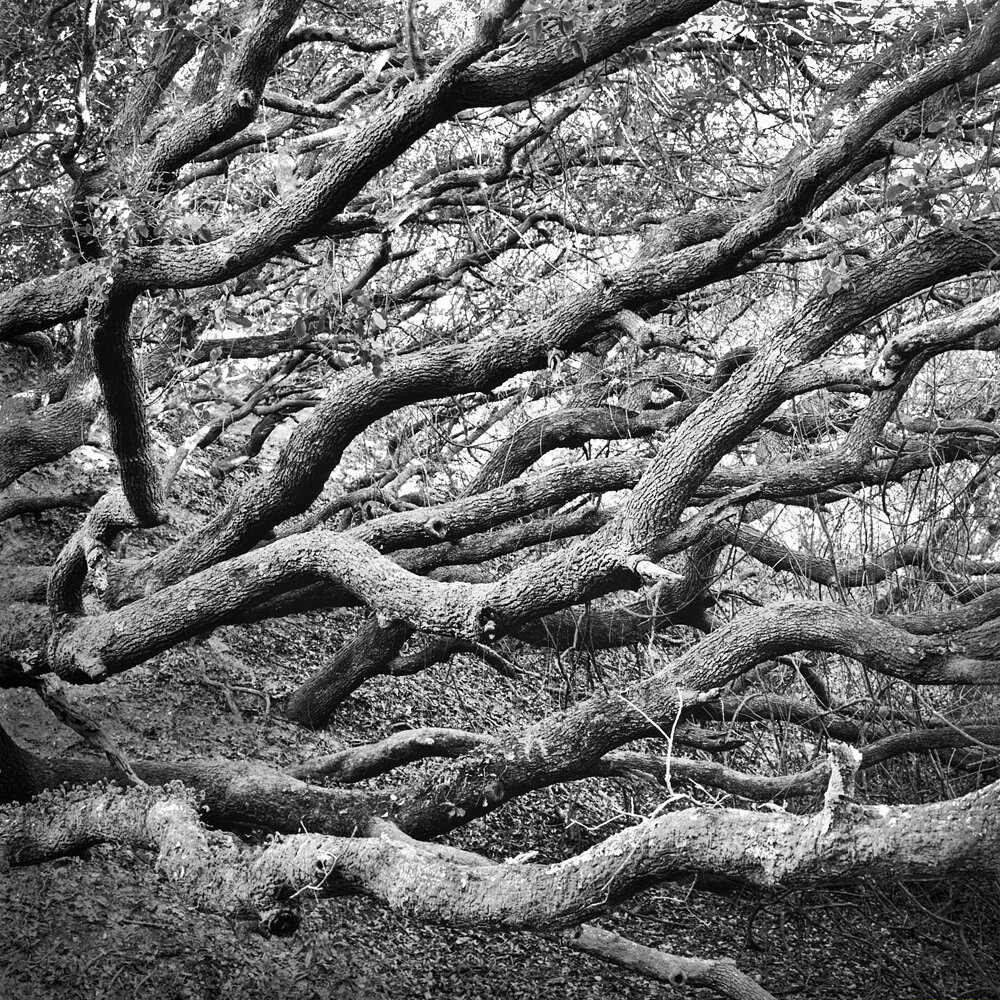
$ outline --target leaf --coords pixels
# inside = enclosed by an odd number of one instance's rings
[[[372,81],[376,80],[388,62],[392,54],[392,50],[384,50],[377,55],[366,71],[366,76]]]
[[[386,330],[388,326],[388,322],[384,314],[379,311],[375,311],[371,313],[371,321],[374,327],[380,332]]]
[[[244,328],[248,328],[252,327],[252,321],[242,314],[231,310],[226,310],[226,319],[227,323]]]

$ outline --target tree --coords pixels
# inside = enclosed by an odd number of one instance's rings
[[[108,764],[37,758],[0,732],[2,800],[16,804],[64,784],[118,783],[10,808],[0,820],[6,862],[26,865],[100,841],[151,844],[204,904],[288,930],[302,889],[363,892],[420,918],[564,932],[569,942],[673,983],[705,982],[728,996],[768,995],[729,964],[663,956],[585,924],[651,881],[726,875],[760,886],[961,871],[996,873],[998,785],[980,777],[957,798],[888,804],[855,793],[855,775],[901,754],[959,748],[980,765],[1000,735],[990,696],[948,700],[948,686],[998,683],[993,464],[1000,244],[994,140],[1000,16],[992,4],[611,2],[339,4],[278,0],[244,5],[89,1],[82,8],[22,6],[4,62],[8,115],[0,127],[6,225],[0,339],[33,356],[25,387],[0,406],[2,517],[70,505],[88,511],[51,564],[9,567],[0,677],[6,687],[29,686],[108,754]],[[411,674],[454,654],[473,654],[508,676],[529,647],[563,650],[607,671],[618,647],[639,646],[650,671],[632,685],[611,684],[522,730],[410,730],[285,773],[262,765],[131,762],[68,702],[56,681],[93,685],[218,627],[337,606],[360,608],[356,632],[286,703],[286,715],[306,727],[328,726],[348,694],[377,674]],[[694,806],[653,816],[556,865],[503,865],[431,841],[533,790],[586,777],[624,775],[696,781],[735,795],[744,807]],[[801,773],[748,773],[689,755],[720,745],[705,724],[740,719],[784,720],[816,736]],[[105,433],[121,482],[108,493],[45,493],[38,471]],[[161,528],[184,503],[182,467],[191,453],[243,435],[211,468],[225,500],[193,530],[170,537]],[[285,836],[257,850],[208,833],[178,780],[203,798],[213,827],[262,826]],[[345,786],[428,757],[445,760],[393,789]],[[745,801],[824,796],[816,811],[755,811]],[[851,706],[845,672],[852,661],[864,668],[865,710]]]

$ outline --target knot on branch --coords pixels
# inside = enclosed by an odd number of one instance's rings
[[[630,555],[625,562],[627,568],[645,580],[654,581],[671,581],[678,582],[683,580],[683,576],[663,567],[651,560],[649,556],[644,553]]]
[[[449,522],[445,518],[437,516],[429,519],[425,522],[424,527],[428,534],[433,538],[437,540],[442,541],[446,539],[449,526]]]
[[[682,709],[693,705],[705,703],[718,700],[721,696],[721,690],[718,686],[705,691],[683,688],[677,688],[677,695],[679,705]]]
[[[313,863],[318,873],[325,875],[329,875],[335,869],[337,862],[337,856],[327,851],[320,851],[316,856]]]
[[[504,800],[506,793],[506,789],[502,782],[497,777],[486,783],[483,789],[483,793],[481,805],[484,807],[494,807]]]
[[[883,389],[891,388],[898,380],[902,370],[906,363],[907,359],[895,351],[891,343],[885,349],[870,370],[870,379],[875,387]]]
[[[477,616],[478,624],[483,636],[489,641],[491,641],[496,638],[499,626],[492,609],[487,606],[483,606],[479,611]]]

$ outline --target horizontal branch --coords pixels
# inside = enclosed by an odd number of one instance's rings
[[[182,794],[158,792],[143,788],[122,795],[111,791],[74,793],[15,811],[0,812],[0,855],[5,867],[34,864],[106,842],[156,850],[158,868],[186,888],[201,909],[234,917],[256,912],[262,928],[268,932],[288,934],[297,927],[296,902],[306,896],[327,895],[341,879],[330,879],[333,841],[310,835],[290,837],[254,853],[205,832],[193,804]],[[674,985],[706,985],[738,1000],[773,1000],[768,993],[740,972],[731,961],[713,962],[667,955],[596,927],[581,925],[560,936],[570,947],[624,966],[643,975]],[[507,868],[464,850],[415,842],[384,821],[379,826],[379,839],[413,853],[421,866],[429,858],[463,870],[504,872]],[[314,882],[305,877],[307,866],[313,866]]]
[[[367,839],[298,834],[271,843],[249,861],[237,850],[208,842],[190,806],[143,789],[126,793],[77,793],[57,810],[28,806],[0,813],[0,843],[9,865],[33,864],[101,841],[159,848],[161,865],[186,882],[212,910],[234,913],[250,907],[259,913],[308,889],[320,896],[357,891],[417,918],[452,924],[536,930],[571,926],[606,912],[618,901],[654,883],[694,874],[739,878],[765,888],[863,878],[905,878],[993,872],[1000,843],[1000,782],[951,801],[891,807],[855,805],[838,792],[839,778],[835,772],[823,810],[812,816],[697,807],[648,819],[567,860],[553,864],[486,865],[450,858],[447,849],[393,836],[382,824]]]
[[[97,490],[80,489],[70,492],[38,494],[14,494],[0,498],[0,521],[27,514],[35,514],[50,510],[62,508],[88,509],[94,505],[101,495]]]
[[[85,618],[62,617],[47,650],[49,668],[67,679],[88,683],[129,668],[189,637],[208,631],[245,609],[295,585],[318,579],[329,580],[375,610],[386,622],[401,621],[418,630],[478,642],[488,638],[487,618],[478,597],[485,596],[486,588],[463,583],[440,583],[415,575],[348,534],[317,532],[291,536],[205,571],[116,610]]]

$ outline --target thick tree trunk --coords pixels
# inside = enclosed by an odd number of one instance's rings
[[[4,728],[0,725],[0,803],[26,802],[41,790],[44,786],[33,757],[21,749],[10,737]]]
[[[356,634],[343,645],[326,665],[312,675],[292,694],[285,708],[285,715],[289,720],[309,728],[319,729],[327,725],[337,707],[355,690],[369,678],[388,672],[388,666],[412,634],[412,630],[404,625],[382,628],[373,616],[363,622]]]

